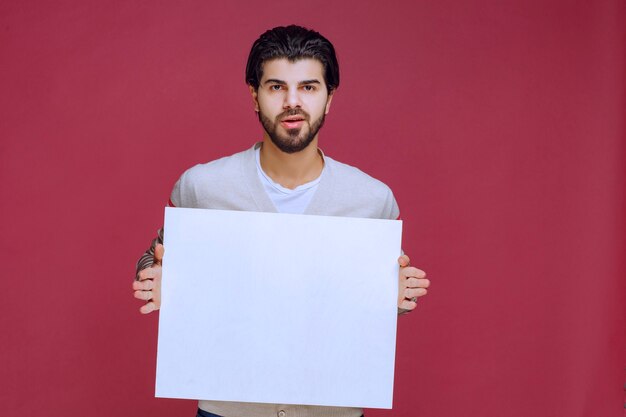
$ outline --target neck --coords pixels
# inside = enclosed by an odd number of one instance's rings
[[[269,137],[265,134],[262,146],[260,150],[260,161],[263,171],[275,182],[286,188],[293,189],[301,185],[314,180],[320,176],[324,165],[322,157],[317,146],[317,136],[305,149],[301,151],[290,154],[282,151],[276,147]]]

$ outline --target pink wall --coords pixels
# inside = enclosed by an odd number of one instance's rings
[[[0,415],[9,415],[92,416],[193,416],[195,402],[153,398],[158,315],[141,316],[130,288],[135,261],[159,227],[172,184],[186,167],[246,148],[262,136],[242,76],[249,45],[263,30],[279,24],[298,23],[318,29],[336,44],[342,69],[342,83],[320,141],[327,155],[359,167],[393,187],[405,221],[405,249],[433,281],[433,289],[414,314],[400,319],[394,411],[372,410],[367,416],[534,416],[618,416],[623,413],[625,272],[624,206],[624,25],[626,15],[622,1],[430,1],[410,2],[243,2],[7,1],[0,3],[0,141],[2,290],[0,294]]]

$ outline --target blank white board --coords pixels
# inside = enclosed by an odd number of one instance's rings
[[[402,221],[216,210],[168,208],[165,213],[165,255],[163,261],[162,300],[159,321],[156,385],[156,397],[286,404],[388,408],[392,407],[399,267],[397,261],[400,252]]]

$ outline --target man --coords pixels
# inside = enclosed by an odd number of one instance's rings
[[[323,154],[318,147],[318,136],[339,83],[338,64],[332,44],[319,33],[294,25],[286,27],[277,27],[266,32],[254,43],[248,59],[246,77],[255,109],[264,130],[263,141],[240,153],[188,169],[178,180],[171,195],[170,206],[276,212],[390,219],[398,219],[399,210],[390,189],[386,185],[354,168],[338,162]],[[198,416],[250,417],[287,416],[309,417],[320,416],[359,417],[363,410],[354,408],[240,403],[201,400],[199,404]],[[161,261],[163,253],[162,229],[150,248],[138,262],[137,280],[133,283],[134,296],[147,302],[139,309],[144,315],[160,308]],[[415,309],[417,298],[426,294],[429,283],[422,270],[409,266],[409,257],[403,254],[398,260],[400,266],[398,304],[399,314]]]

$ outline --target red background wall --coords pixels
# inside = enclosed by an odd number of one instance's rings
[[[172,184],[186,167],[247,148],[262,136],[243,79],[244,64],[252,42],[265,28],[296,22],[317,29],[336,44],[343,80],[320,141],[327,155],[357,166],[392,186],[406,222],[404,248],[429,275],[434,285],[415,313],[400,319],[394,411],[370,410],[367,416],[619,416],[622,412],[624,373],[624,172],[624,3],[620,1],[434,1],[412,2],[251,2],[5,1],[0,4],[0,207],[2,278],[0,297],[0,414],[7,416],[38,414],[61,416],[193,415],[195,402],[153,398],[158,315],[141,316],[130,289],[135,261],[159,227]]]

